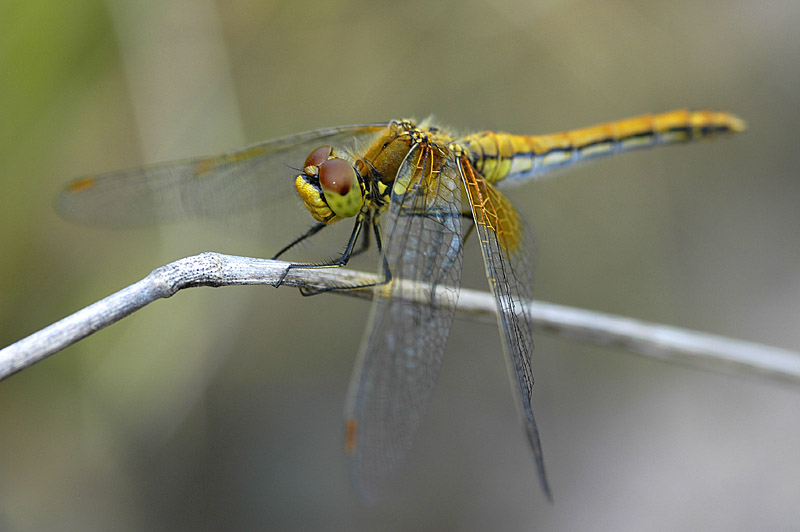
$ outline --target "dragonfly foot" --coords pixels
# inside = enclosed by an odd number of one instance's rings
[[[276,288],[280,287],[283,283],[289,272],[292,268],[290,266],[285,269],[285,270],[281,276],[276,282],[273,286]]]

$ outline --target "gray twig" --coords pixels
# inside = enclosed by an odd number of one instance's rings
[[[605,345],[619,346],[641,355],[718,371],[732,371],[743,374],[763,376],[800,385],[800,353],[688,330],[531,300],[529,307],[533,322],[539,329],[575,339]],[[208,252],[178,260],[156,269],[143,279],[11,345],[0,350],[0,380],[29,366],[132,313],[157,299],[167,298],[184,288],[202,286],[255,285],[277,285],[290,263]],[[290,269],[282,284],[314,290],[375,282],[375,275],[340,268],[314,269]],[[491,294],[465,289],[461,289],[458,307],[459,314],[483,320],[495,319],[495,303]],[[373,288],[338,291],[334,293],[372,298]],[[404,290],[400,292],[424,301],[424,290]]]

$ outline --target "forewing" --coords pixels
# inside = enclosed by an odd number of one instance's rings
[[[379,132],[385,125],[360,125],[317,130],[265,142],[222,155],[187,159],[76,179],[61,192],[56,203],[57,210],[67,218],[87,223],[108,226],[133,226],[162,221],[197,218],[219,219],[233,213],[255,209],[294,193],[294,177],[298,172],[291,168],[300,168],[311,151],[322,144],[352,148],[354,141],[364,141]]]
[[[531,321],[526,302],[532,298],[532,238],[529,228],[505,196],[480,176],[465,158],[459,158],[459,170],[467,193],[483,255],[488,281],[496,300],[501,337],[510,376],[530,444],[533,451],[542,487],[548,497],[552,498],[545,471],[541,446],[532,408],[532,391],[534,382],[531,361],[533,347]]]
[[[352,478],[356,488],[369,499],[384,478],[406,454],[422,416],[430,400],[440,368],[457,301],[462,261],[462,246],[458,174],[454,167],[435,146],[420,144],[412,148],[398,172],[388,213],[384,215],[383,246],[393,279],[391,284],[377,287],[371,315],[351,382],[346,409],[347,425],[346,449],[349,455]],[[421,291],[424,303],[415,303],[402,300],[414,289]],[[398,281],[418,281],[416,288]],[[439,306],[433,304],[435,294]]]

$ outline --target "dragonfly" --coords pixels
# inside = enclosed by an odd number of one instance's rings
[[[68,218],[103,225],[128,225],[194,217],[224,217],[242,209],[271,205],[294,195],[293,209],[304,212],[297,197],[311,215],[310,226],[275,255],[279,257],[338,223],[349,219],[352,229],[339,258],[319,262],[293,263],[287,268],[339,268],[374,243],[380,258],[371,311],[350,383],[345,410],[345,446],[353,482],[362,495],[369,497],[406,455],[423,414],[432,397],[455,312],[461,280],[464,243],[473,232],[479,242],[489,286],[496,302],[498,325],[510,379],[542,488],[548,499],[552,497],[533,409],[532,330],[527,303],[532,297],[531,229],[498,187],[530,180],[579,162],[631,150],[684,142],[744,130],[745,122],[729,112],[678,110],[631,118],[553,134],[519,135],[489,131],[459,137],[430,121],[404,120],[321,129],[261,143],[220,155],[187,159],[78,179],[69,184],[56,201],[58,210]],[[422,298],[413,298],[410,289],[423,291]],[[335,286],[327,290],[349,290],[356,286]],[[282,224],[273,231],[280,234],[288,227]]]

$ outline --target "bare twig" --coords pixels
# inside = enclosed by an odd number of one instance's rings
[[[800,353],[693,331],[541,302],[531,301],[529,307],[533,321],[540,329],[571,338],[599,344],[619,346],[642,355],[714,370],[731,370],[744,374],[755,374],[787,382],[800,384]],[[0,351],[0,380],[29,366],[132,313],[157,299],[167,298],[184,288],[200,286],[257,285],[276,285],[290,264],[285,262],[227,255],[208,252],[175,261],[157,269],[143,279],[5,348]],[[375,282],[375,275],[339,268],[326,269],[291,269],[283,281],[284,285],[316,290],[332,287]],[[462,288],[458,308],[461,314],[482,320],[495,319],[495,302],[490,294]],[[373,290],[369,288],[334,292],[341,294],[372,298]],[[423,290],[404,290],[400,292],[414,298],[425,298]]]

